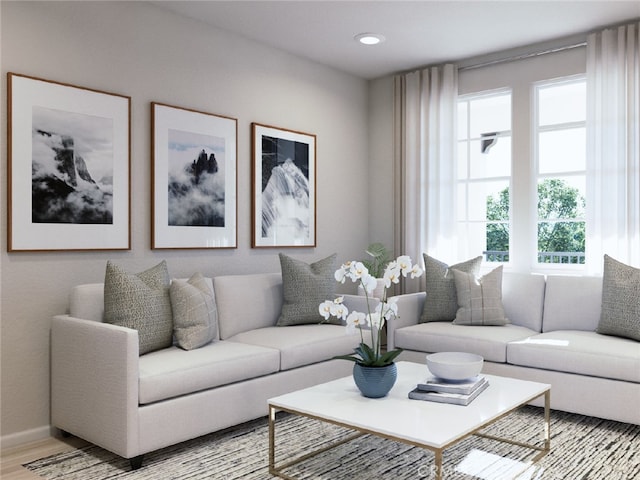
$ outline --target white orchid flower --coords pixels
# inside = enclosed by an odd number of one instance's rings
[[[332,309],[334,304],[334,302],[329,300],[326,300],[319,305],[319,312],[322,317],[326,320],[330,319]]]
[[[410,257],[406,255],[402,255],[397,258],[396,262],[401,271],[402,275],[406,277],[407,274],[411,272],[412,266],[412,262]]]
[[[377,329],[378,331],[381,327],[382,323],[382,318],[379,312],[375,312],[368,315],[368,323],[372,326],[370,327]]]
[[[398,312],[397,299],[395,298],[391,298],[384,302],[379,303],[379,310],[385,319],[385,320],[389,320],[397,316]]]
[[[415,266],[414,264],[410,272],[410,278],[416,278],[422,275],[423,274],[423,270],[416,264]]]
[[[368,275],[368,271],[362,262],[350,262],[349,276],[354,281],[360,280],[363,276]]]
[[[341,320],[342,320],[346,319],[348,314],[349,314],[349,310],[342,303],[338,303],[334,302],[331,308],[331,314],[337,318]]]
[[[390,263],[385,272],[384,277],[385,287],[388,288],[393,284],[399,283],[400,278],[401,274],[401,270],[396,262],[391,262],[396,264],[392,266]]]
[[[353,311],[347,316],[346,321],[347,334],[355,334],[356,330],[361,328],[367,324],[365,313]]]
[[[371,275],[367,273],[361,278],[362,286],[369,294],[371,293],[376,289],[377,285],[377,280]]]
[[[336,281],[340,283],[344,283],[346,278],[346,270],[343,268],[339,268],[341,269],[336,270],[334,274],[334,277]]]

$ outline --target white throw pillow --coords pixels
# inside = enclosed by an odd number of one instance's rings
[[[173,280],[170,289],[170,293],[174,324],[174,332],[178,345],[185,350],[192,350],[208,344],[218,336],[217,312],[214,293],[201,273],[195,273],[189,280],[177,279]]]
[[[502,326],[508,323],[506,319],[502,302],[502,271],[504,267],[500,266],[480,278],[468,273],[457,270],[453,270],[459,307],[453,325]]]

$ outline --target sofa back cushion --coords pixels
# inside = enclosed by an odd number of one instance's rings
[[[69,313],[71,317],[95,321],[102,322],[104,318],[104,283],[80,284],[72,288],[69,300]]]
[[[602,277],[575,276],[561,275],[548,275],[546,283],[543,325],[543,332],[563,330],[595,331],[600,318],[602,295]]]
[[[92,283],[74,286],[71,291],[69,299],[69,316],[87,320],[102,322],[104,321],[104,283]],[[212,278],[204,277],[207,283],[213,290]]]
[[[511,324],[525,327],[537,332],[542,332],[543,310],[545,295],[545,277],[542,275],[508,272],[504,272],[502,284],[502,301],[506,317]]]
[[[218,313],[218,322],[220,339],[224,340],[239,333],[254,329],[275,326],[282,310],[283,300],[283,292],[282,277],[280,273],[233,275],[215,277],[213,281]]]

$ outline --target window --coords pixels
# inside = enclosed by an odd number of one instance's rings
[[[535,94],[536,118],[534,131],[537,173],[537,263],[567,263],[584,264],[585,242],[586,132],[586,82],[583,77],[566,81],[542,82],[534,86]]]
[[[469,251],[483,253],[486,262],[511,262],[513,254],[526,259],[527,264],[539,269],[555,264],[585,264],[586,106],[586,79],[582,76],[528,83],[530,103],[524,113],[531,128],[520,128],[515,136],[512,121],[513,91],[504,89],[461,95],[458,102],[458,214],[460,243],[465,243]],[[524,155],[522,145],[529,145],[529,155]],[[521,147],[514,150],[513,142],[518,142]],[[532,241],[514,241],[515,237]]]
[[[501,262],[509,260],[510,204],[509,190],[511,175],[512,154],[511,141],[511,91],[497,91],[488,93],[464,96],[458,100],[458,205],[459,237],[474,251],[482,251],[487,261],[497,261]]]

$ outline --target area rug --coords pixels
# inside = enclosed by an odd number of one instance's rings
[[[551,452],[534,465],[529,462],[534,455],[531,450],[474,435],[445,451],[443,469],[445,479],[460,480],[480,479],[485,480],[564,480],[626,480],[640,478],[640,426],[632,425],[562,412],[553,411],[551,415]],[[130,471],[129,462],[99,447],[91,446],[37,460],[24,465],[29,470],[46,480],[136,480],[189,479],[260,480],[273,478],[268,471],[268,423],[266,417],[233,428],[211,434],[145,455],[144,464],[140,470]],[[409,480],[434,478],[433,452],[369,435],[365,435],[287,469],[287,474],[300,479],[336,480],[375,479]],[[278,414],[276,426],[276,462],[282,462],[345,437],[353,432],[343,428],[287,414]],[[542,409],[528,406],[505,417],[487,429],[487,433],[534,444],[542,443]]]

